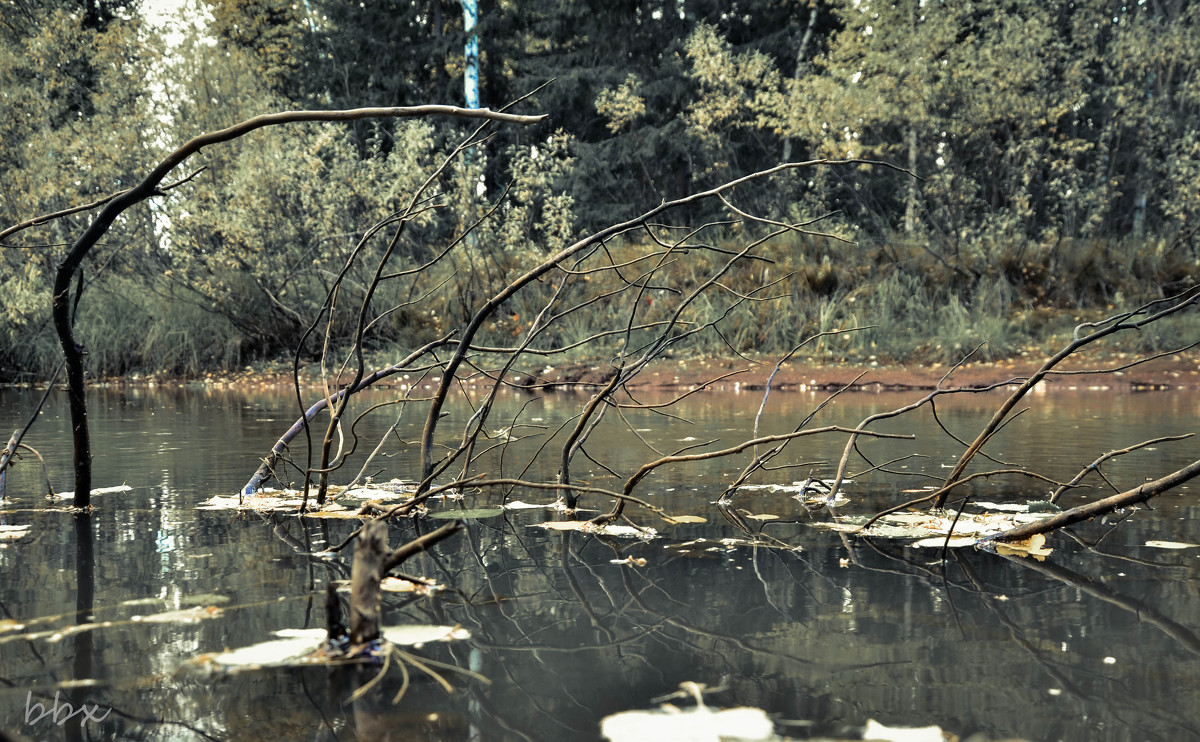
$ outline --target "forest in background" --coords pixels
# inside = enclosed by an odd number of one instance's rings
[[[821,360],[952,360],[984,341],[991,358],[1014,354],[1097,314],[1178,291],[1195,283],[1200,222],[1200,10],[1184,1],[967,3],[770,0],[743,2],[492,2],[480,2],[481,105],[497,109],[521,98],[514,111],[550,115],[540,126],[500,128],[440,177],[438,199],[410,223],[394,256],[396,271],[429,259],[489,211],[469,241],[431,269],[428,287],[388,281],[377,298],[367,346],[385,357],[443,334],[469,316],[480,299],[573,239],[656,205],[784,161],[857,158],[894,162],[919,178],[883,166],[845,165],[802,170],[739,190],[735,199],[779,221],[804,222],[842,239],[805,235],[777,238],[761,254],[775,261],[744,264],[725,279],[731,292],[782,278],[771,305],[741,306],[697,352],[785,351],[808,333],[870,324],[875,326],[811,348]],[[36,216],[95,202],[135,183],[169,151],[192,137],[272,110],[461,103],[466,34],[458,2],[213,1],[192,4],[170,38],[143,22],[138,3],[119,0],[0,0],[0,230]],[[286,357],[321,312],[328,290],[365,229],[399,207],[469,130],[460,123],[418,121],[312,124],[261,131],[201,155],[195,177],[125,214],[84,263],[75,325],[94,374],[154,373],[197,374]],[[49,316],[54,270],[93,212],[83,210],[5,239],[0,254],[0,379],[47,377],[62,357]],[[566,346],[620,316],[601,302],[556,327],[548,342]],[[654,291],[690,285],[712,259],[698,254],[672,264],[646,296],[647,321],[653,321]],[[519,335],[540,302],[505,306],[480,337],[485,344]],[[1136,336],[1137,351],[1168,347],[1200,327],[1192,314]],[[707,206],[668,215],[680,227],[721,217]],[[758,228],[732,222],[713,233],[735,246]],[[639,252],[635,238],[607,244],[616,264]],[[350,275],[339,291],[367,286],[371,277]],[[329,342],[345,342],[354,328],[333,326]],[[303,352],[319,356],[321,337]]]

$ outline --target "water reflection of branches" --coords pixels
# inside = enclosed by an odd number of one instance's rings
[[[1145,602],[1122,594],[1089,577],[1076,573],[1060,565],[1049,562],[1041,562],[1018,557],[1001,555],[1005,559],[1015,563],[1024,568],[1066,584],[1082,593],[1129,612],[1142,622],[1148,623],[1176,641],[1183,648],[1193,654],[1200,655],[1200,638],[1191,630],[1162,613],[1158,608]]]

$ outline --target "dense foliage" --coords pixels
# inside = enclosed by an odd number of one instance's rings
[[[473,220],[496,209],[467,244],[438,265],[427,296],[397,280],[379,297],[370,342],[381,351],[439,335],[466,313],[475,297],[574,236],[776,162],[826,157],[883,160],[913,171],[919,180],[882,166],[835,165],[743,190],[735,198],[782,221],[825,218],[820,227],[858,242],[795,237],[770,247],[775,276],[793,274],[774,308],[733,317],[735,350],[787,348],[808,331],[870,323],[879,327],[821,351],[835,356],[952,357],[986,339],[993,355],[1014,352],[1032,340],[1036,323],[1169,293],[1195,281],[1200,223],[1200,9],[1184,1],[1047,0],[1000,3],[834,0],[548,2],[481,1],[482,105],[498,109],[525,95],[519,110],[550,113],[549,123],[526,129],[499,127],[441,178],[439,208],[422,212],[397,253],[397,269],[416,264],[451,244]],[[168,44],[129,0],[0,0],[0,227],[104,197],[126,187],[174,145],[258,113],[291,108],[461,103],[465,37],[460,4],[446,0],[194,1]],[[206,153],[203,173],[126,217],[87,263],[77,323],[95,372],[159,371],[192,373],[284,356],[319,315],[331,280],[368,227],[392,211],[469,129],[425,121],[302,126],[264,132]],[[0,376],[44,375],[58,360],[47,311],[54,265],[90,217],[84,211],[8,238],[0,255]],[[511,307],[492,332],[508,337],[521,326],[522,307]],[[679,222],[701,223],[712,212],[676,213]],[[686,286],[691,268],[679,264],[671,276]],[[610,321],[599,305],[587,325]],[[350,329],[333,327],[330,342],[343,340]],[[735,243],[743,233],[731,226],[722,238]],[[367,281],[351,276],[346,292]]]

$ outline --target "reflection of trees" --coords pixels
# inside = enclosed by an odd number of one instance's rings
[[[1003,558],[1050,580],[1028,581],[1010,570],[999,570],[995,556],[951,551],[951,562],[929,561],[916,557],[929,551],[887,550],[867,538],[862,541],[878,559],[856,558],[856,566],[878,574],[913,577],[947,598],[963,649],[974,648],[991,637],[985,616],[993,616],[1022,654],[1011,658],[996,659],[1018,676],[1030,661],[1053,682],[1044,689],[1024,678],[1019,684],[1046,693],[1054,687],[1077,700],[1082,718],[1116,718],[1122,723],[1115,739],[1133,738],[1149,733],[1193,736],[1197,733],[1196,721],[1160,707],[1156,700],[1164,690],[1156,689],[1151,673],[1140,667],[1137,687],[1104,672],[1098,651],[1113,651],[1131,640],[1115,629],[1111,639],[1091,638],[1072,627],[1077,614],[1094,614],[1091,602],[1077,598],[1079,593],[1116,606],[1160,630],[1178,646],[1195,655],[1200,649],[1196,634],[1146,602],[1119,593],[1091,578],[1054,563],[1012,556]],[[1047,735],[1068,738],[1076,731],[1063,718],[1074,718],[1074,713],[1049,714],[1044,722]],[[1138,662],[1148,662],[1148,656],[1171,656],[1170,645],[1145,644],[1139,654]],[[1044,605],[1056,606],[1054,621],[1047,623]],[[972,658],[961,656],[951,660],[969,667]],[[1102,644],[1090,652],[1083,649],[1089,642]],[[969,672],[962,681],[970,685]],[[1063,585],[1070,590],[1063,596]]]
[[[857,540],[856,564],[844,570],[829,569],[841,551],[833,541],[798,554],[766,547],[714,554],[713,561],[672,555],[641,544],[564,534],[554,549],[525,546],[519,531],[506,533],[479,526],[469,529],[470,550],[428,558],[454,591],[407,608],[424,620],[464,624],[474,634],[471,643],[448,648],[446,653],[492,678],[492,686],[469,684],[470,712],[478,725],[503,724],[513,739],[596,734],[589,724],[618,709],[651,706],[650,700],[686,680],[729,686],[711,702],[764,706],[829,725],[838,720],[860,723],[877,710],[919,707],[937,718],[958,714],[965,718],[1018,719],[1025,728],[1059,729],[1062,712],[1045,703],[1048,687],[1057,687],[1094,714],[1105,703],[1127,721],[1121,735],[1139,729],[1137,718],[1154,728],[1191,733],[1188,719],[1172,721],[1157,712],[1154,691],[1115,692],[1090,664],[1058,650],[1059,619],[1047,623],[1045,604],[1063,602],[1062,622],[1089,610],[1054,585],[1002,569],[993,555],[956,553],[949,569],[927,559],[928,552],[888,551]],[[1047,674],[1051,686],[1019,680],[1006,692],[995,684],[997,662],[1017,672],[1031,662]],[[1151,610],[1155,625],[1184,628],[1173,636],[1191,651],[1190,631]],[[633,555],[652,559],[646,569],[612,563]],[[1117,596],[1125,610],[1146,610],[1146,604]],[[994,634],[997,623],[1014,644],[1015,654]],[[1144,652],[1171,652],[1159,642],[1148,642]]]
[[[990,554],[952,552],[954,560],[942,564],[934,551],[920,551],[868,539],[819,534],[805,538],[803,552],[766,546],[727,548],[712,540],[682,549],[573,534],[544,539],[515,518],[480,521],[467,528],[459,548],[426,555],[405,568],[453,587],[435,596],[385,595],[385,623],[463,624],[475,637],[463,643],[425,646],[418,653],[485,674],[493,684],[449,677],[461,690],[451,695],[414,673],[413,686],[400,705],[390,704],[400,682],[395,670],[355,708],[345,702],[375,671],[279,670],[218,679],[146,674],[93,692],[89,702],[117,706],[105,729],[131,740],[187,721],[214,738],[311,738],[320,727],[329,741],[348,728],[405,728],[433,739],[466,737],[524,740],[595,738],[600,718],[615,711],[641,707],[687,680],[728,687],[708,699],[713,706],[743,704],[767,708],[785,717],[814,720],[818,732],[894,709],[921,708],[905,722],[937,722],[964,735],[973,730],[951,720],[972,719],[1077,739],[1080,714],[1110,720],[1110,739],[1155,734],[1185,738],[1194,732],[1194,694],[1180,690],[1174,677],[1196,653],[1196,638],[1179,614],[1194,596],[1173,570],[1164,600],[1147,599],[1046,563],[1003,561]],[[277,590],[312,604],[229,608],[227,618],[194,628],[173,626],[155,637],[186,637],[233,646],[251,642],[266,628],[321,624],[321,584],[347,577],[345,560],[314,557],[311,553],[343,538],[351,523],[286,516],[269,523],[279,537],[259,542],[246,559],[286,559]],[[92,633],[97,667],[108,673],[146,667],[144,659],[115,657],[143,645],[147,638],[103,629]],[[1077,630],[1098,605],[1157,628],[1145,634],[1122,623],[1084,636]],[[1127,562],[1131,585],[1180,567]],[[264,702],[288,697],[296,715],[283,720],[262,714]],[[1149,665],[1161,665],[1162,680],[1126,664],[1132,650]],[[187,697],[186,713],[167,714],[172,694]],[[1121,660],[1110,672],[1099,659],[1110,652]],[[1159,698],[1174,692],[1172,709],[1160,710]],[[645,557],[646,568],[612,562]],[[104,600],[91,613],[106,619]],[[769,541],[753,529],[745,540]],[[262,532],[257,517],[243,527]],[[1056,700],[1046,694],[1050,687],[1064,691]],[[1061,565],[1073,552],[1055,552]],[[247,548],[235,539],[230,553]]]

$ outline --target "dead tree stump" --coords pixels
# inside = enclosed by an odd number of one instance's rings
[[[364,525],[356,540],[355,553],[351,576],[350,625],[350,644],[351,650],[380,638],[381,604],[381,581],[383,576],[385,559],[389,552],[387,544],[387,525],[381,520],[372,520]]]

